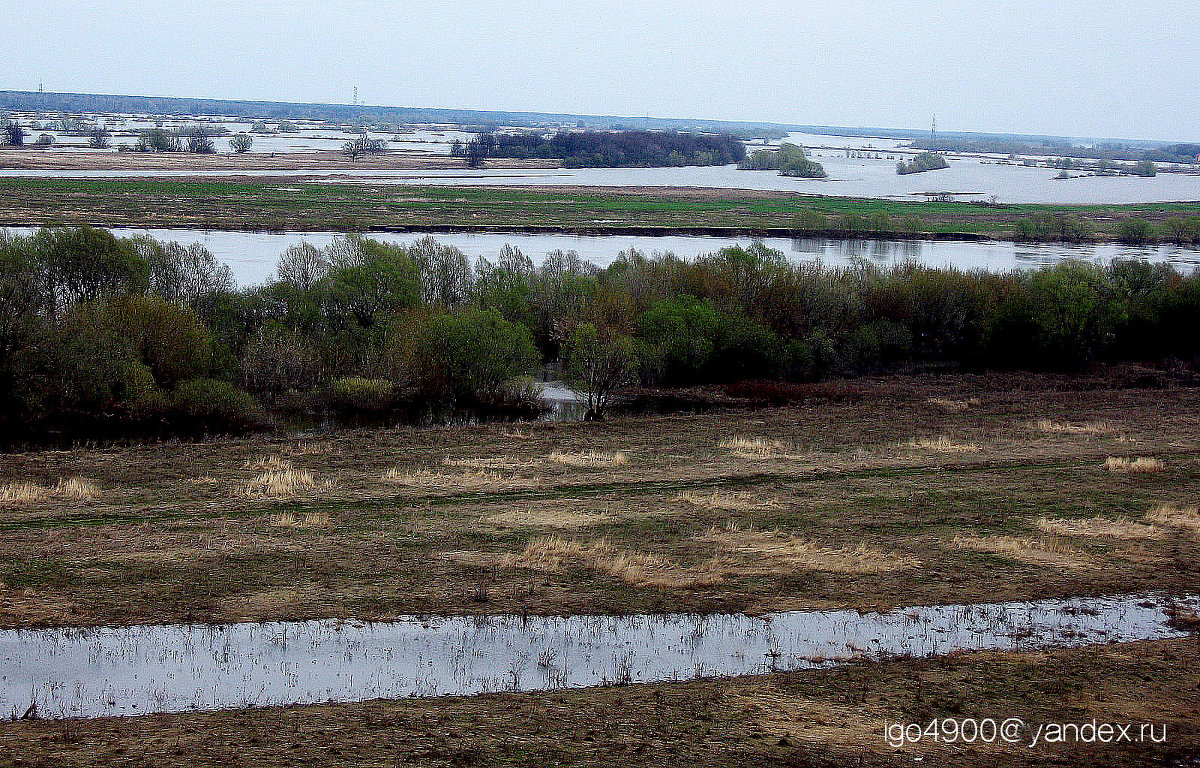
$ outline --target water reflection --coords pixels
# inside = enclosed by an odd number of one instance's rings
[[[825,666],[856,658],[878,659],[896,655],[921,657],[985,649],[1026,650],[1173,637],[1183,634],[1168,624],[1165,598],[1151,594],[1119,597],[907,608],[878,614],[845,610],[777,613],[761,617],[726,615],[415,617],[384,623],[329,620],[320,621],[0,631],[0,711],[20,716],[34,703],[40,717],[93,716],[419,696],[464,695],[503,690],[524,691],[751,674]],[[1182,601],[1195,608],[1200,600],[1192,595]]]

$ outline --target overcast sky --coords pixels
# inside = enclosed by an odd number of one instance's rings
[[[1200,141],[1200,59],[1196,0],[1123,2],[1059,0],[812,1],[727,0],[477,0],[473,2],[390,2],[386,0],[40,0],[5,3],[0,88],[57,91],[349,103],[354,85],[367,104],[747,120],[858,126],[926,128],[936,112],[939,129]]]

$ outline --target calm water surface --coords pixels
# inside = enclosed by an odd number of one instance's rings
[[[844,610],[788,612],[755,617],[740,614],[536,617],[411,617],[385,623],[327,620],[320,621],[0,631],[0,712],[21,715],[34,703],[41,717],[82,717],[317,702],[475,694],[494,691],[533,691],[624,683],[748,675],[825,666],[857,658],[941,656],[955,651],[1044,649],[1182,636],[1168,624],[1167,599],[1153,594],[1116,597],[908,608],[879,613]],[[1195,607],[1200,600],[1192,595],[1180,602]]]

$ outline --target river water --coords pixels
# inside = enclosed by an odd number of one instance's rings
[[[855,659],[942,656],[956,651],[1046,649],[1183,636],[1168,623],[1168,599],[1155,594],[1113,597],[905,608],[882,613],[847,610],[783,612],[753,618],[744,614],[532,617],[411,617],[384,623],[332,620],[204,625],[176,625],[0,631],[0,713],[22,716],[33,703],[42,717],[88,717],[304,703],[542,690],[757,674],[827,666]],[[1200,598],[1191,596],[1179,601],[1195,609]]]
[[[1200,266],[1200,250],[1167,245],[1129,246],[1108,243],[1091,245],[1027,244],[994,241],[852,240],[817,238],[766,238],[761,241],[795,261],[819,261],[830,266],[847,266],[862,260],[884,267],[910,261],[936,267],[953,267],[964,270],[979,269],[998,272],[1043,266],[1071,258],[1104,265],[1116,258],[1131,258],[1170,264],[1187,273]],[[497,258],[504,244],[516,246],[538,263],[552,250],[575,250],[585,259],[603,267],[613,261],[622,249],[635,248],[647,254],[670,252],[684,258],[693,258],[732,245],[749,245],[754,238],[679,235],[651,236],[452,232],[431,235],[440,242],[457,247],[471,257]],[[340,234],[333,232],[260,232],[178,229],[145,229],[113,228],[114,234],[125,237],[144,233],[160,240],[202,244],[231,268],[239,285],[263,284],[274,275],[277,259],[290,246],[304,241],[323,248]],[[409,242],[427,235],[413,232],[366,232],[367,236],[394,243]],[[33,229],[12,226],[8,231],[27,235]]]

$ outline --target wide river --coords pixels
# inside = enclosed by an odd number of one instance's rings
[[[831,266],[846,266],[863,261],[883,266],[912,261],[931,266],[1004,271],[1042,266],[1073,258],[1103,265],[1116,258],[1132,258],[1173,265],[1182,272],[1192,272],[1200,263],[1200,250],[1166,245],[1155,246],[1032,244],[991,241],[941,241],[847,240],[816,238],[766,238],[761,241],[795,261],[818,261]],[[647,254],[670,252],[688,259],[732,245],[749,245],[754,238],[698,236],[643,236],[452,232],[430,235],[440,242],[455,246],[469,256],[496,259],[504,244],[516,246],[537,263],[553,250],[576,251],[583,258],[603,267],[612,262],[623,249],[634,248]],[[143,229],[113,228],[117,236],[148,235],[160,240],[202,244],[231,268],[239,285],[264,283],[274,275],[278,257],[290,246],[304,241],[320,248],[330,244],[339,232],[258,232],[182,229]],[[427,235],[413,232],[366,232],[367,236],[394,243],[410,242]],[[25,234],[33,230],[14,226],[9,232]]]
[[[1191,165],[1188,173],[1160,173],[1154,177],[1098,177],[1072,172],[1073,179],[1056,179],[1057,169],[1024,166],[1021,162],[990,155],[949,155],[949,169],[901,176],[894,171],[897,160],[910,158],[914,152],[895,140],[792,134],[788,140],[807,146],[811,156],[825,166],[828,179],[802,179],[779,176],[775,171],[742,171],[733,166],[665,168],[504,169],[400,170],[360,168],[347,159],[345,167],[281,170],[240,170],[20,169],[0,167],[0,177],[105,178],[228,177],[311,177],[332,182],[414,185],[529,186],[672,187],[786,191],[833,196],[866,197],[914,201],[940,195],[959,200],[992,200],[1009,203],[1105,204],[1200,201],[1200,168]],[[325,130],[319,139],[309,130],[302,138],[260,137],[255,141],[287,151],[337,148],[349,135]],[[422,132],[393,143],[393,150],[449,153],[449,139],[468,135],[450,132]],[[300,146],[307,141],[321,146]]]

